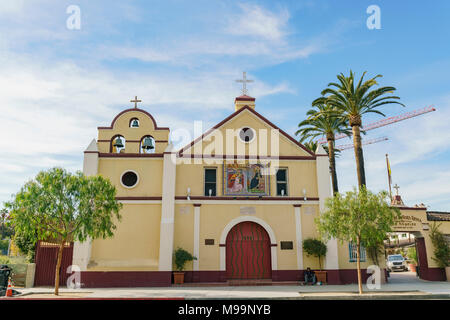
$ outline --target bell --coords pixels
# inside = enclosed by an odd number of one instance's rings
[[[114,143],[114,147],[119,148],[123,148],[124,146],[120,137],[117,137]]]
[[[136,127],[134,128],[139,127],[139,124],[137,118],[136,120],[135,118],[132,122],[131,127]]]
[[[154,149],[153,142],[152,144],[152,139],[149,137],[145,137],[143,142],[142,147],[145,150],[149,150]]]

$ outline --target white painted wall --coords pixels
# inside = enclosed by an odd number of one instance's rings
[[[319,206],[321,213],[325,208],[325,199],[332,197],[331,178],[329,167],[329,160],[326,152],[320,143],[316,151],[317,158],[316,159],[317,180],[318,184]],[[327,242],[327,254],[325,260],[325,269],[331,270],[334,269],[339,269],[338,250],[338,245],[336,239],[332,239]]]
[[[87,239],[87,240],[83,242],[75,241],[73,251],[73,259],[72,264],[77,265],[80,269],[80,271],[86,271],[90,259],[92,242],[91,239]],[[93,139],[86,150],[84,154],[83,169],[83,173],[87,176],[98,175],[98,150],[97,143],[95,139]]]
[[[162,197],[162,212],[161,217],[160,238],[159,261],[159,271],[172,271],[172,258],[173,252],[174,232],[175,194],[176,172],[176,163],[172,158],[173,145],[169,144],[164,153]]]

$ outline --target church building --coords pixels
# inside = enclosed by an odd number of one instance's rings
[[[331,187],[328,156],[321,146],[313,153],[257,111],[255,98],[244,95],[235,98],[234,112],[180,150],[175,150],[169,138],[170,128],[158,126],[152,114],[136,106],[118,113],[109,126],[98,127],[98,137],[92,141],[84,153],[83,171],[87,175],[101,175],[109,179],[117,189],[117,199],[124,205],[113,238],[93,240],[74,244],[72,264],[80,266],[82,286],[87,287],[105,287],[170,286],[173,282],[174,261],[173,252],[178,248],[184,248],[198,259],[186,264],[185,282],[210,283],[224,283],[236,281],[255,281],[276,283],[303,280],[303,272],[308,267],[319,271],[319,260],[304,253],[301,245],[304,239],[319,237],[314,220],[324,208],[325,199],[331,196]],[[327,243],[327,253],[322,262],[322,269],[327,271],[327,284],[339,284],[357,282],[355,248],[352,244],[332,240]],[[402,206],[402,211],[410,216],[419,215],[417,226],[421,233],[426,219],[426,208],[417,207],[409,208]],[[363,250],[362,265],[364,279],[366,267],[373,264]],[[382,274],[384,279],[385,262],[381,261]],[[435,265],[428,255],[430,268]],[[430,246],[428,238],[425,246]]]

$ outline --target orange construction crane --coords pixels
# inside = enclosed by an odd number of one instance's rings
[[[380,137],[378,138],[372,139],[364,141],[363,139],[362,144],[363,145],[367,145],[376,143],[388,140],[390,139],[387,137]],[[342,144],[344,145],[338,145],[334,148],[341,151],[353,148],[355,146],[352,144]]]
[[[424,108],[405,113],[387,118],[374,122],[360,128],[362,131],[366,131],[371,130],[388,125],[394,123],[408,119],[424,114],[435,111],[437,110],[433,106],[429,106]],[[348,136],[344,134],[340,134],[335,136],[335,140],[339,140]],[[327,143],[326,138],[323,138],[317,141],[321,144]]]

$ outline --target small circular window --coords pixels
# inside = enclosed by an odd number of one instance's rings
[[[239,135],[240,139],[244,142],[250,142],[254,139],[255,135],[255,133],[253,129],[248,127],[244,127],[239,131]]]
[[[121,175],[121,182],[124,187],[131,188],[135,186],[138,183],[139,179],[139,178],[136,172],[132,171],[127,171]]]

